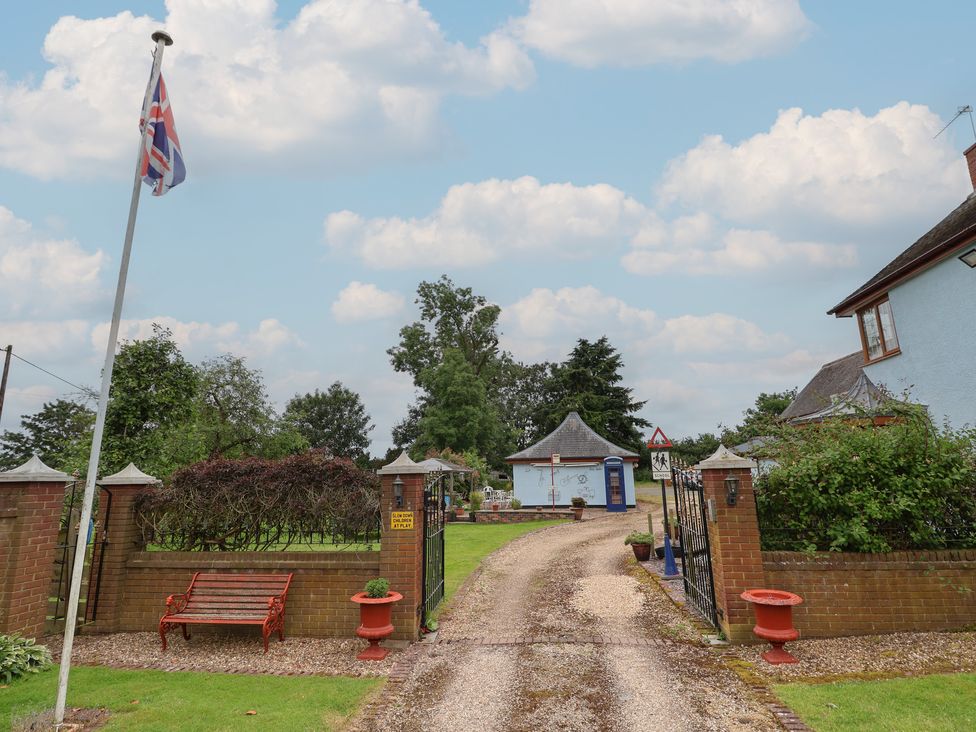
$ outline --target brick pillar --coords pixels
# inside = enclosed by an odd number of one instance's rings
[[[124,595],[127,563],[132,552],[141,549],[140,539],[135,520],[135,498],[149,486],[159,484],[159,480],[142,472],[131,462],[125,469],[98,482],[100,487],[98,533],[96,540],[96,548],[98,563],[97,572],[90,577],[88,603],[94,610],[94,624],[88,628],[92,632],[115,632],[119,631]]]
[[[381,507],[382,525],[380,575],[390,581],[391,589],[403,593],[404,599],[395,606],[393,612],[393,623],[396,629],[393,638],[403,640],[416,641],[419,637],[423,596],[423,549],[424,491],[425,469],[410,459],[405,452],[396,461],[378,470],[382,483]],[[391,529],[392,512],[408,512],[413,515],[412,529]],[[402,505],[397,505],[394,483],[399,479],[402,483]]]
[[[37,637],[43,635],[49,603],[48,599],[66,484],[71,478],[65,473],[51,469],[35,456],[21,467],[0,473],[0,582],[0,633]]]
[[[752,631],[754,620],[751,606],[739,597],[747,589],[762,588],[765,582],[760,545],[759,531],[752,477],[754,462],[736,455],[721,445],[717,452],[697,466],[702,473],[705,500],[709,505],[708,529],[717,607],[720,625],[729,640],[735,643],[756,641]],[[738,493],[735,506],[728,506],[726,480],[731,475],[739,479]]]

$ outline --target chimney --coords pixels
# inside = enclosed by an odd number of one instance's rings
[[[967,149],[964,153],[966,159],[971,180],[973,185],[974,191],[976,191],[976,143]]]

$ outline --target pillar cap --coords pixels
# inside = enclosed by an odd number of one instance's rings
[[[714,469],[752,469],[757,467],[757,463],[753,460],[742,457],[736,454],[721,444],[714,454],[699,463],[695,468],[699,470]]]
[[[376,472],[380,475],[403,474],[422,474],[427,472],[426,468],[411,459],[405,449],[398,458],[389,464],[381,468]]]
[[[147,474],[142,471],[131,462],[128,466],[120,471],[112,475],[103,478],[96,482],[100,485],[148,485],[162,483],[159,479]]]
[[[67,482],[72,479],[68,474],[54,469],[44,464],[36,454],[18,468],[0,472],[0,482],[24,482],[28,483],[43,482]]]

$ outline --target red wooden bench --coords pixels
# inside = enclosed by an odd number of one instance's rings
[[[167,609],[159,624],[163,652],[167,647],[166,633],[180,626],[185,639],[189,639],[188,624],[235,625],[261,625],[265,652],[268,652],[268,640],[271,633],[278,631],[279,640],[284,641],[285,606],[287,594],[293,574],[222,574],[197,572],[194,576],[186,593],[169,596],[166,601]]]

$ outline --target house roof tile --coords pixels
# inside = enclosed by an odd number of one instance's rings
[[[532,460],[549,460],[552,454],[557,453],[563,458],[602,458],[614,456],[619,457],[637,457],[638,454],[615,445],[599,435],[587,425],[583,421],[576,411],[569,413],[562,423],[552,432],[534,445],[507,457],[505,461]]]

